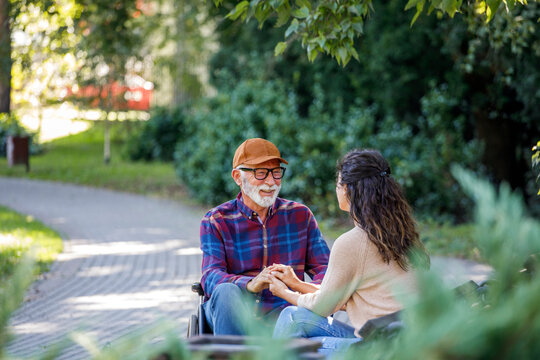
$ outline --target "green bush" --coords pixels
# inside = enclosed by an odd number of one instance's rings
[[[299,115],[295,93],[279,81],[250,80],[237,83],[235,87],[221,92],[215,97],[207,99],[193,108],[193,114],[186,116],[185,133],[176,146],[175,163],[177,173],[196,198],[205,203],[216,205],[235,196],[239,189],[230,177],[232,157],[237,146],[248,137],[264,137],[275,143],[289,163],[286,178],[283,182],[282,196],[304,202],[320,215],[335,215],[339,213],[335,196],[335,163],[342,155],[354,148],[378,148],[389,161],[395,176],[402,184],[417,213],[422,217],[451,220],[464,218],[471,204],[460,190],[450,173],[450,165],[455,161],[465,166],[476,167],[481,147],[476,141],[463,138],[465,118],[456,114],[456,104],[447,96],[445,87],[435,88],[422,99],[422,114],[416,127],[389,116],[377,121],[377,107],[356,103],[345,110],[341,101],[329,105],[320,78],[314,85],[314,99],[305,118]]]
[[[0,113],[0,156],[6,156],[6,148],[7,140],[8,136],[29,136],[29,150],[30,154],[38,154],[43,150],[40,144],[35,141],[35,134],[24,128],[15,114],[11,113]]]
[[[230,199],[237,194],[238,188],[231,178],[232,160],[235,149],[248,137],[263,137],[275,142],[280,148],[287,159],[293,154],[288,143],[294,140],[294,136],[282,137],[267,126],[267,123],[298,124],[296,116],[294,95],[289,96],[283,86],[278,82],[267,82],[254,80],[241,82],[228,92],[224,91],[216,97],[203,100],[191,116],[186,117],[186,136],[178,142],[175,154],[175,163],[177,174],[188,187],[194,197],[205,203],[216,204]],[[291,133],[294,129],[289,126]]]
[[[184,131],[185,111],[184,107],[177,107],[172,109],[162,108],[157,108],[153,110],[150,118],[134,136],[129,137],[125,147],[130,160],[143,160],[148,161],[153,160],[172,161],[176,142],[181,138]]]

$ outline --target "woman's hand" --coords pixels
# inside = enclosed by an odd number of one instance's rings
[[[281,298],[293,305],[297,305],[297,301],[299,296],[299,294],[290,290],[284,282],[274,276],[270,275],[270,280],[269,289],[273,295]]]
[[[297,276],[291,266],[280,264],[275,264],[269,267],[271,275],[279,279],[289,287],[295,290],[302,282]]]
[[[276,296],[283,298],[285,293],[288,289],[287,285],[276,277],[272,276],[270,276],[270,280],[269,289],[275,297]]]

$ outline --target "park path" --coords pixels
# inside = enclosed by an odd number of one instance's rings
[[[14,314],[10,322],[10,330],[16,336],[8,346],[7,353],[20,358],[42,353],[53,343],[76,331],[83,331],[94,336],[100,346],[104,346],[135,330],[164,318],[176,323],[180,338],[185,334],[188,316],[196,309],[197,297],[190,291],[190,284],[200,278],[199,223],[205,211],[170,201],[94,188],[42,181],[0,177],[0,204],[34,217],[60,233],[64,240],[64,250],[49,272],[33,284],[22,307]],[[433,258],[432,268],[441,274],[445,282],[453,287],[469,279],[478,281],[486,278],[490,270],[487,266],[459,259]],[[64,351],[59,359],[83,359],[91,357],[81,346],[73,345]]]
[[[82,331],[91,335],[103,346],[138,328],[151,324],[165,318],[177,324],[179,336],[185,334],[188,315],[196,309],[197,297],[190,291],[190,284],[200,278],[199,224],[204,212],[170,201],[94,188],[49,182],[10,178],[0,178],[0,203],[24,214],[29,214],[59,232],[64,240],[64,251],[45,276],[35,282],[27,294],[25,304],[12,316],[10,328],[15,337],[7,349],[8,354],[20,357],[43,353],[48,346],[60,340],[73,331]],[[81,346],[70,346],[58,359],[88,359],[89,355]]]

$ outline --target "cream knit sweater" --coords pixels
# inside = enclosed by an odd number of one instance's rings
[[[377,248],[368,238],[366,232],[357,226],[338,238],[333,245],[330,256],[328,268],[319,290],[315,292],[301,295],[298,299],[298,305],[325,317],[330,315],[344,307],[358,337],[358,331],[367,320],[389,314],[403,308],[394,297],[398,292],[404,295],[415,293],[416,288],[413,273],[404,271],[394,260],[386,264],[379,253]]]

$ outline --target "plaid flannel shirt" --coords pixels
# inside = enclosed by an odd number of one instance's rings
[[[292,267],[299,279],[304,280],[304,272],[308,273],[315,283],[320,283],[326,271],[329,255],[329,249],[310,210],[305,206],[296,202],[278,198],[270,209],[264,223],[260,222],[258,215],[244,204],[241,192],[236,198],[209,211],[202,220],[200,229],[201,249],[203,253],[201,283],[208,298],[217,284],[231,282],[245,290],[248,282],[267,266],[274,264],[284,264]],[[284,300],[274,296],[267,289],[256,295],[260,313],[265,314],[272,310],[289,304]]]

